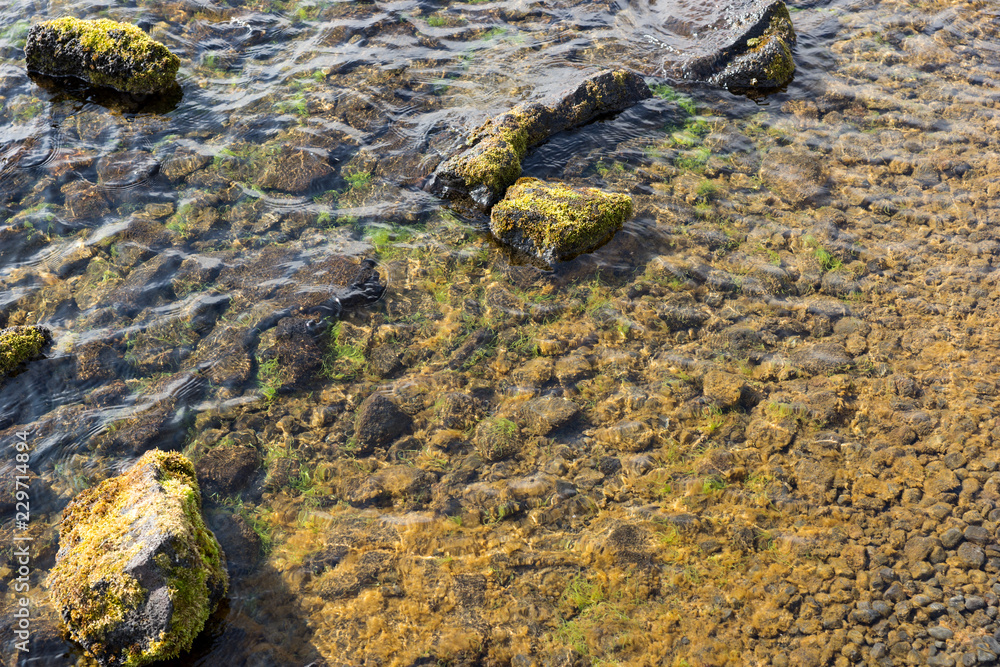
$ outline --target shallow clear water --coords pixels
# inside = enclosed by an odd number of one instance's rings
[[[0,24],[0,325],[43,324],[54,332],[52,352],[0,386],[0,472],[13,458],[13,432],[32,434],[34,598],[40,605],[33,664],[85,664],[80,652],[58,635],[41,585],[56,553],[59,512],[76,493],[116,473],[150,446],[181,449],[197,463],[210,452],[241,445],[257,452],[251,474],[205,499],[218,533],[238,515],[260,543],[233,542],[245,551],[227,603],[183,664],[507,664],[523,655],[551,665],[567,651],[622,664],[688,660],[692,664],[776,664],[855,626],[847,610],[870,597],[861,576],[901,560],[906,540],[940,532],[975,510],[992,523],[997,405],[996,287],[1000,9],[981,1],[790,2],[797,34],[795,79],[784,89],[753,97],[661,77],[668,63],[698,43],[687,19],[710,23],[696,2],[488,2],[7,3]],[[544,99],[600,68],[624,66],[644,73],[657,95],[619,115],[557,135],[526,158],[523,174],[632,194],[636,214],[606,247],[545,272],[513,263],[486,233],[486,219],[455,211],[419,187],[483,120],[525,101]],[[141,107],[30,80],[21,50],[30,21],[66,15],[151,23],[150,34],[180,56],[182,97]],[[261,323],[288,305],[359,296],[335,287],[344,257],[373,260],[388,289],[375,303],[348,305],[316,349],[322,358],[298,375],[275,361],[280,342]],[[356,413],[375,390],[386,393],[412,420],[404,435],[368,456],[357,452]],[[491,416],[517,424],[520,450],[495,462],[477,446],[476,424]],[[998,576],[989,559],[976,573],[941,571],[938,589],[984,596]],[[840,589],[823,569],[856,547],[868,552]],[[773,601],[790,584],[825,611],[793,613]],[[925,485],[957,453],[962,492]],[[579,411],[550,429],[549,424],[548,397],[571,401]],[[3,507],[1,574],[10,568],[11,511]],[[935,497],[953,509],[926,525]],[[990,622],[968,630],[969,641],[993,632]],[[863,627],[862,655],[880,640]],[[925,657],[931,643],[918,637],[909,647]],[[3,589],[6,619],[14,594]]]

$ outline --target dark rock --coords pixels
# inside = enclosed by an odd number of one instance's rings
[[[222,445],[212,449],[198,461],[196,467],[198,481],[204,493],[209,496],[226,495],[236,492],[243,488],[260,465],[260,455],[254,447],[243,445]]]
[[[387,345],[376,346],[371,352],[368,361],[371,372],[382,378],[391,378],[403,370],[402,356],[399,351]]]
[[[955,548],[963,539],[964,536],[962,531],[957,528],[950,528],[941,535],[941,542],[944,548],[951,549]]]
[[[588,122],[599,116],[620,111],[652,95],[641,76],[632,72],[620,70],[602,72],[589,77],[573,90],[546,104],[534,103],[523,105],[488,121],[474,132],[468,143],[469,148],[447,160],[438,167],[426,186],[434,194],[451,199],[468,198],[485,211],[493,207],[520,175],[522,161],[530,148],[543,142],[554,134]]]
[[[938,538],[922,536],[918,536],[910,539],[904,548],[903,553],[910,565],[926,560],[934,548],[939,543]]]
[[[368,397],[358,409],[355,424],[355,438],[357,442],[357,454],[361,456],[368,456],[378,447],[385,447],[402,434],[409,432],[412,426],[412,419],[383,394],[375,393]]]
[[[929,628],[928,629],[928,634],[934,639],[943,641],[949,639],[954,635],[953,631],[943,626],[934,626]]]
[[[605,476],[617,473],[623,467],[620,461],[617,457],[609,456],[603,456],[598,464],[598,470]]]
[[[103,189],[88,182],[80,180],[68,183],[62,187],[61,191],[64,197],[65,211],[71,219],[94,221],[110,212],[110,204],[104,193]]]
[[[993,540],[992,539],[992,535],[986,528],[976,525],[970,525],[964,532],[964,538],[968,541],[982,546]]]
[[[982,597],[976,596],[967,596],[964,605],[966,610],[973,611],[986,608],[986,602]]]
[[[981,567],[985,561],[985,556],[983,550],[978,546],[969,542],[964,542],[958,549],[958,556],[964,566],[970,569],[977,569]]]
[[[213,534],[205,527],[201,514],[201,499],[192,464],[180,454],[152,451],[143,456],[130,470],[79,494],[64,510],[60,533],[60,550],[48,580],[51,597],[71,635],[104,666],[145,663],[172,658],[187,650],[228,588],[225,558]]]
[[[159,163],[153,155],[146,151],[131,150],[109,154],[103,157],[97,161],[96,167],[99,184],[104,187],[114,189],[136,185],[146,181],[155,174],[159,167]]]
[[[230,575],[243,575],[253,570],[259,563],[263,555],[264,546],[260,537],[251,525],[240,514],[231,514],[227,512],[218,512],[208,517],[209,526],[222,547],[225,554]]]
[[[880,618],[880,614],[867,603],[858,603],[857,608],[851,612],[851,619],[856,622],[865,625],[870,625]]]
[[[794,69],[790,47],[794,44],[796,37],[787,8],[781,0],[745,0],[701,7],[695,23],[685,25],[682,34],[690,35],[676,52],[693,55],[676,63],[666,63],[666,67],[687,78],[706,81],[733,88],[764,88],[782,86],[791,79]]]
[[[27,67],[29,71],[57,77],[73,77],[84,80],[94,86],[112,88],[125,93],[144,95],[160,92],[176,86],[175,78],[180,64],[180,59],[135,26],[106,19],[88,21],[66,17],[35,24],[29,30],[24,50]]]
[[[263,160],[260,173],[256,179],[256,184],[263,188],[280,190],[291,193],[305,192],[314,181],[331,176],[335,172],[329,163],[329,158],[326,151],[283,145],[275,154],[266,156]]]
[[[544,397],[529,401],[521,408],[520,413],[521,418],[528,430],[538,435],[545,435],[570,423],[580,414],[580,407],[575,403],[567,399],[555,397]]]

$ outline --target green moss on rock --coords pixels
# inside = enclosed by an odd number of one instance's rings
[[[180,60],[162,44],[153,40],[138,27],[106,19],[86,20],[65,17],[32,25],[25,46],[26,65],[29,71],[56,77],[72,76],[86,81],[95,86],[107,87],[131,94],[146,95],[167,90],[174,86]]]
[[[796,42],[796,36],[787,7],[783,3],[777,2],[772,4],[767,15],[769,19],[757,36],[748,36],[740,48],[742,52],[731,60],[722,71],[710,80],[732,88],[771,88],[783,86],[791,80],[795,70],[791,47]]]
[[[550,266],[555,262],[569,260],[585,252],[593,251],[611,239],[632,213],[632,200],[628,195],[609,193],[593,188],[572,188],[563,184],[548,184],[533,178],[522,178],[508,190],[505,198],[493,208],[490,226],[493,235],[501,242]]]
[[[486,212],[503,197],[505,191],[521,174],[521,163],[530,148],[543,142],[558,132],[587,123],[599,116],[620,111],[652,95],[641,75],[625,70],[601,72],[584,79],[578,86],[547,104],[528,102],[489,120],[476,130],[469,139],[465,150],[441,163],[426,187],[437,195],[455,199],[468,198]]]
[[[20,365],[40,355],[43,348],[51,339],[49,332],[45,328],[34,326],[19,326],[0,330],[0,380],[16,371]]]
[[[148,451],[130,470],[78,495],[64,510],[57,561],[48,579],[51,595],[72,637],[103,665],[132,667],[172,658],[190,649],[193,641],[225,593],[228,583],[224,554],[211,532],[205,526],[201,512],[201,496],[192,463],[178,452]]]

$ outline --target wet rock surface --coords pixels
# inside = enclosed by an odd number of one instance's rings
[[[141,458],[131,470],[81,494],[65,509],[56,566],[49,578],[53,598],[71,635],[102,665],[136,665],[173,657],[188,649],[227,589],[225,558],[214,536],[206,529],[201,514],[201,499],[192,464],[179,454],[153,451]]]
[[[558,183],[546,183],[532,178],[521,178],[507,191],[505,197],[491,211],[490,230],[500,242],[550,268],[556,262],[570,260],[585,252],[593,251],[609,241],[632,213],[632,200],[626,195],[607,193],[594,189],[574,189]]]
[[[67,17],[32,25],[25,47],[25,56],[29,71],[57,77],[74,77],[86,81],[92,85],[112,88],[126,93],[145,95],[161,92],[174,86],[180,60],[160,43],[153,40],[138,27],[106,19],[87,21]]]
[[[591,75],[570,92],[560,95],[553,101],[523,105],[488,121],[474,132],[467,143],[471,146],[457,155],[450,157],[437,168],[427,185],[429,191],[450,199],[467,197],[486,212],[502,198],[507,188],[517,180],[521,172],[521,163],[529,149],[543,142],[556,133],[584,124],[599,116],[621,111],[650,96],[649,88],[638,74],[623,70],[616,70]]]

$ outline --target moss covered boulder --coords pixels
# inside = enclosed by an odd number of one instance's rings
[[[46,328],[35,326],[17,326],[0,330],[0,380],[14,373],[26,362],[40,356],[43,349],[51,340],[51,335]]]
[[[75,77],[96,86],[111,88],[134,95],[148,95],[168,90],[176,86],[175,78],[180,64],[179,58],[136,26],[106,19],[86,20],[65,17],[35,24],[29,30],[25,47],[26,64],[30,72],[56,77]]]
[[[628,195],[609,193],[593,188],[572,188],[563,184],[549,184],[533,178],[521,178],[507,193],[505,198],[492,209],[490,228],[497,240],[513,249],[550,267],[556,262],[569,260],[583,253],[593,251],[611,239],[632,213],[632,201]]]
[[[450,199],[469,199],[482,210],[487,211],[502,198],[507,188],[517,180],[521,172],[521,162],[530,148],[543,142],[558,132],[590,122],[599,116],[623,110],[652,95],[641,75],[625,70],[599,72],[585,79],[574,88],[544,103],[532,103],[521,105],[488,121],[474,132],[468,141],[466,149],[442,163],[428,181],[427,190]]]
[[[172,658],[188,649],[225,593],[228,585],[224,555],[213,534],[206,527],[201,514],[201,496],[192,463],[179,453],[154,450],[146,453],[126,472],[78,495],[64,510],[56,564],[48,579],[51,597],[73,639],[78,642],[103,666],[136,666]]]
[[[704,21],[714,20],[710,29],[702,31],[705,36],[693,51],[697,54],[680,64],[679,73],[686,78],[707,81],[730,88],[771,88],[783,86],[790,81],[795,69],[791,48],[797,39],[787,8],[782,0],[738,0],[734,2],[721,3],[715,13],[707,14]]]

